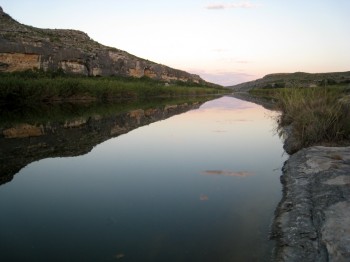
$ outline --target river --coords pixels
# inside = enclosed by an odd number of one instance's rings
[[[0,261],[222,261],[269,261],[274,244],[269,238],[270,227],[276,207],[281,198],[282,188],[279,179],[283,163],[286,159],[280,138],[274,132],[276,113],[256,104],[227,96],[204,102],[178,105],[168,104],[161,108],[133,109],[112,117],[102,117],[98,114],[90,113],[88,118],[82,116],[69,120],[45,120],[45,125],[38,120],[27,123],[12,123],[1,129],[0,156],[2,184],[0,188]]]

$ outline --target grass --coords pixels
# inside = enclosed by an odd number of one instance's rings
[[[333,86],[335,87],[295,88],[270,89],[252,90],[251,94],[275,99],[277,109],[281,111],[278,121],[278,125],[280,130],[287,126],[291,126],[294,145],[293,144],[294,152],[302,148],[318,144],[338,144],[350,139],[350,118],[348,93],[349,89],[345,86]]]
[[[215,88],[198,85],[194,83],[177,83],[167,86],[162,82],[146,78],[137,79],[133,78],[117,77],[95,77],[69,76],[59,72],[25,71],[27,72],[9,73],[0,73],[0,104],[14,104],[18,105],[29,104],[44,102],[65,101],[86,100],[111,101],[124,98],[174,97],[179,96],[190,96],[212,94],[223,93],[228,91],[223,88]]]

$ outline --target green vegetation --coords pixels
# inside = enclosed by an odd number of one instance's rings
[[[11,127],[16,124],[26,123],[38,125],[53,121],[56,122],[63,122],[81,117],[86,118],[97,115],[103,117],[107,117],[127,112],[138,109],[142,109],[144,110],[164,107],[167,105],[175,105],[186,104],[190,105],[203,103],[214,98],[211,96],[186,96],[184,97],[168,98],[136,99],[123,100],[110,102],[95,101],[80,103],[55,103],[51,104],[45,103],[41,103],[33,105],[20,106],[1,108],[0,112],[1,126],[2,128]]]
[[[25,71],[27,72],[5,73],[0,73],[0,105],[18,105],[33,104],[42,102],[73,101],[83,100],[88,101],[112,101],[117,99],[134,98],[169,97],[215,94],[227,92],[225,88],[216,88],[200,86],[194,83],[181,84],[177,83],[166,86],[165,83],[147,78],[138,79],[121,77],[90,77],[66,75],[62,71],[57,72]]]
[[[273,98],[276,102],[277,109],[282,112],[278,120],[280,131],[283,127],[291,125],[292,129],[291,131],[295,144],[293,146],[296,150],[313,145],[320,144],[338,144],[344,142],[350,138],[350,103],[348,94],[350,90],[347,86],[335,86],[331,87],[299,88],[263,89],[250,90],[250,93],[256,96]]]

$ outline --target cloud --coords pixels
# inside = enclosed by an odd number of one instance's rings
[[[215,10],[222,9],[226,9],[227,7],[227,5],[219,4],[211,4],[209,5],[208,6],[207,4],[206,9]]]
[[[243,8],[247,9],[251,8],[255,8],[259,7],[259,5],[251,3],[250,1],[247,1],[243,2],[234,3],[226,4],[210,4],[205,7],[206,9],[213,10],[231,9]]]

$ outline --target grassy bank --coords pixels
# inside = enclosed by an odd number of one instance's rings
[[[28,72],[8,73],[0,73],[0,104],[31,104],[41,102],[70,101],[85,100],[111,101],[116,99],[129,98],[170,97],[194,95],[202,95],[228,92],[223,88],[216,88],[201,86],[194,83],[188,83],[176,82],[168,86],[163,82],[158,81],[146,78],[137,79],[133,78],[111,77],[93,77],[73,76],[65,75],[61,73],[47,73],[36,71],[26,71]]]
[[[348,143],[350,136],[350,107],[349,88],[346,86],[331,86],[333,87],[297,88],[265,89],[258,89],[249,91],[252,95],[273,98],[276,102],[276,108],[281,111],[278,123],[280,131],[287,126],[291,126],[291,129],[295,151],[305,147],[320,144],[337,144]]]

